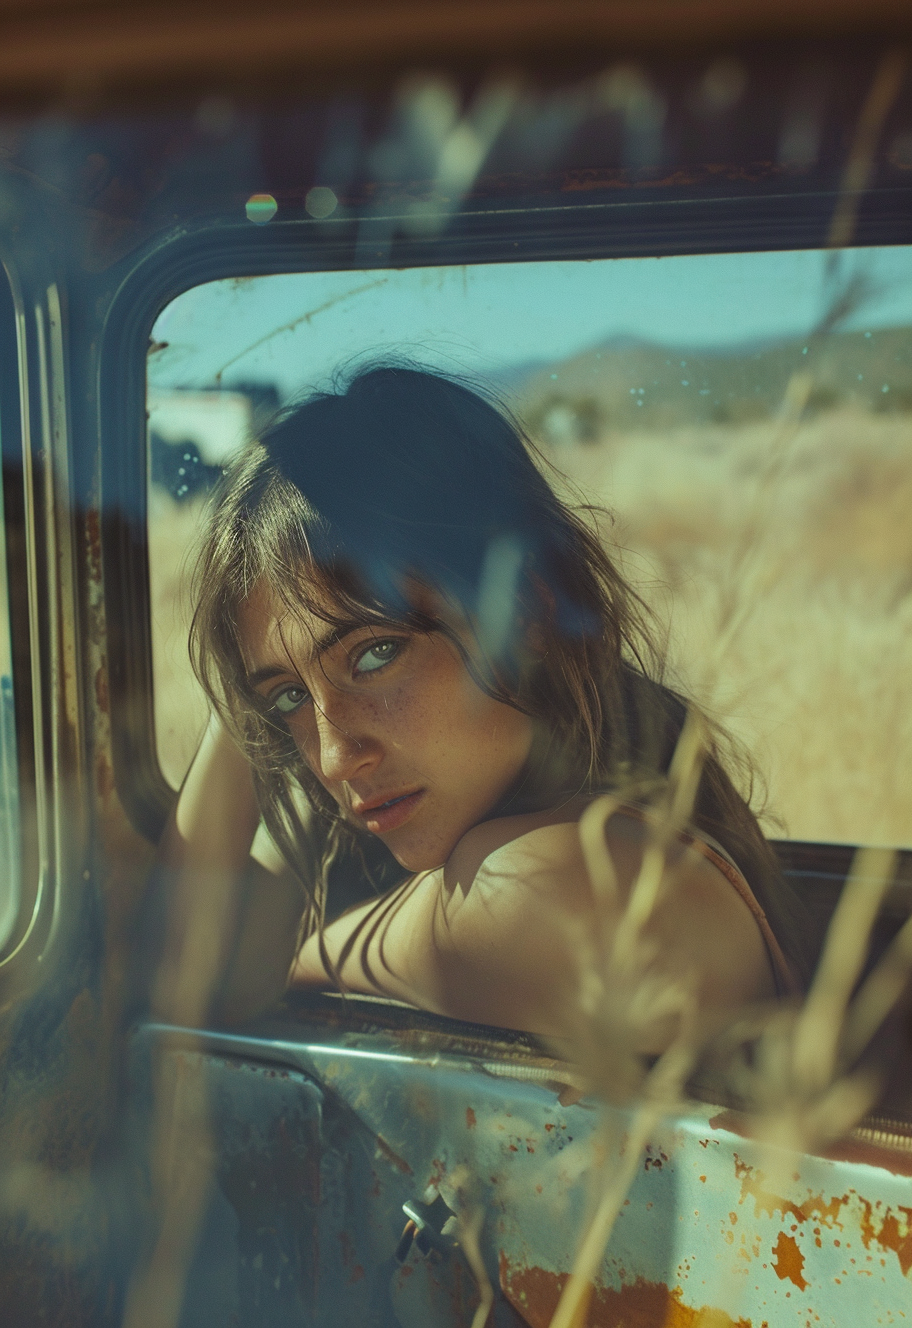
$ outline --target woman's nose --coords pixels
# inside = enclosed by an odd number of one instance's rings
[[[348,707],[316,709],[316,749],[306,754],[316,773],[327,782],[343,782],[368,773],[379,763],[381,755],[380,746],[375,737],[366,733]]]

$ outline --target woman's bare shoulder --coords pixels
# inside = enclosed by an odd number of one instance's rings
[[[542,868],[550,864],[568,866],[578,858],[582,862],[577,823],[584,803],[579,798],[552,809],[497,818],[478,824],[463,835],[444,867],[444,881],[448,889],[467,891],[483,867],[490,871],[525,874],[531,858]]]
[[[537,915],[547,928],[561,916],[579,919],[596,908],[579,834],[579,817],[589,801],[581,799],[553,811],[499,819],[475,827],[463,837],[443,871],[444,894],[455,908],[473,898],[490,925],[499,914],[508,922],[516,912],[528,929]],[[701,970],[710,989],[729,994],[765,994],[771,978],[765,944],[747,905],[715,864],[681,839],[668,852],[669,879],[647,930],[667,956],[675,955],[676,964]],[[606,821],[605,843],[613,864],[619,907],[623,907],[638,877],[651,831],[644,819],[634,811],[618,812]]]
[[[559,887],[562,904],[575,909],[591,903],[591,892],[579,831],[579,818],[592,799],[579,796],[551,809],[492,820],[473,827],[458,843],[443,870],[444,890],[454,904],[466,897],[473,885],[501,888],[512,881],[528,893]],[[639,817],[619,811],[606,822],[606,846],[610,851],[620,892],[624,895],[638,873],[648,833]]]

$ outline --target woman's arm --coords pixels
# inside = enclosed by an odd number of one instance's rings
[[[165,949],[154,986],[153,1005],[158,1015],[181,1024],[196,1024],[213,1017],[232,1022],[253,1016],[277,999],[284,988],[295,946],[302,907],[300,888],[261,828],[250,765],[231,739],[216,716],[211,717],[159,845],[158,889],[163,890],[166,916]]]
[[[572,1035],[578,1026],[582,967],[598,957],[591,945],[600,926],[609,937],[618,919],[598,916],[575,824],[539,825],[523,834],[513,819],[479,825],[464,838],[445,868],[419,877],[374,903],[354,909],[325,930],[326,947],[348,989],[388,995],[446,1015],[558,1037]],[[674,851],[674,871],[665,894],[646,932],[651,955],[639,978],[655,993],[673,983],[692,983],[703,1010],[716,1014],[773,993],[772,976],[763,940],[748,909],[719,871],[699,853],[681,846]],[[639,870],[648,831],[631,817],[614,817],[608,839],[623,902]],[[294,985],[325,985],[328,978],[313,937],[302,948],[291,974]],[[642,1030],[640,1052],[660,1053],[673,1035],[673,1023],[655,1020]]]

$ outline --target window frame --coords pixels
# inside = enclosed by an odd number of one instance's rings
[[[23,392],[20,312],[13,277],[4,263],[0,261],[0,455],[2,459],[2,516],[9,599],[9,621],[19,813],[19,871],[17,916],[8,935],[0,940],[0,974],[7,975],[29,940],[41,947],[46,937],[50,909],[44,906],[38,822],[38,779],[35,716],[35,651],[32,578],[34,518],[29,491],[30,459],[27,455],[22,403]]]
[[[102,453],[103,553],[108,620],[114,779],[120,797],[135,827],[152,840],[159,835],[175,797],[160,770],[155,747],[146,511],[147,484],[146,353],[155,319],[172,300],[192,287],[220,279],[326,270],[369,270],[378,268],[742,252],[825,248],[833,211],[840,196],[837,189],[788,192],[763,186],[742,192],[685,192],[561,204],[518,198],[515,206],[467,207],[446,217],[437,235],[407,235],[407,219],[397,214],[280,220],[261,226],[221,217],[161,237],[136,258],[109,307],[101,343],[99,392]],[[852,863],[853,845],[774,840],[786,876],[799,883],[812,915],[825,923]],[[853,247],[912,244],[912,187],[873,189],[861,199]],[[912,849],[899,853],[895,884],[885,907],[878,953],[912,908]]]

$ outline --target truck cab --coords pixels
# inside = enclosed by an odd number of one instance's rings
[[[912,1260],[912,1111],[907,981],[912,870],[912,719],[905,685],[912,586],[912,77],[903,18],[888,7],[835,7],[830,18],[759,5],[738,17],[676,3],[631,16],[619,7],[344,7],[338,11],[132,6],[14,16],[0,70],[0,433],[3,467],[0,573],[0,1084],[0,1283],[10,1325],[319,1327],[773,1324],[903,1322]],[[242,1026],[163,1021],[153,999],[162,923],[154,901],[155,850],[207,716],[187,655],[187,577],[207,498],[226,464],[276,410],[362,356],[398,354],[483,380],[507,401],[574,494],[611,510],[626,566],[667,626],[671,666],[749,752],[767,788],[767,832],[808,913],[821,1002],[847,965],[871,1034],[838,1069],[828,1107],[840,1125],[785,1130],[791,1080],[748,1060],[699,1065],[660,1111],[622,1093],[606,1047],[593,1059],[525,1032],[446,1019],[390,1000],[300,992]],[[876,897],[859,959],[825,938],[849,879],[858,898]],[[610,1230],[588,1264],[579,1263],[606,1195],[623,1183]],[[574,1270],[590,1287],[573,1320],[557,1307]],[[341,880],[337,908],[362,895],[363,881]],[[774,1017],[797,1019],[804,996]]]

